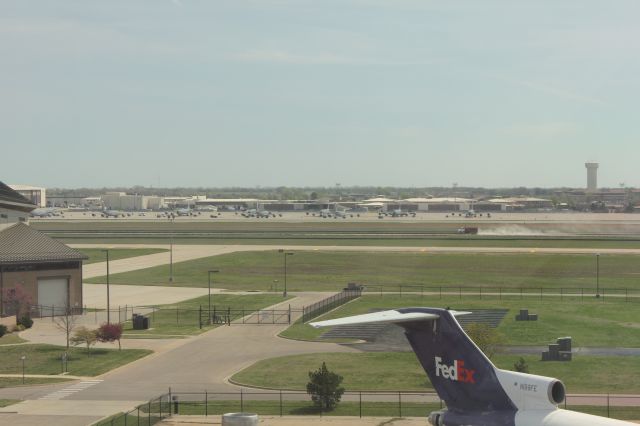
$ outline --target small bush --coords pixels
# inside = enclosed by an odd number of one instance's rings
[[[119,346],[119,351],[121,348],[120,339],[121,339],[123,328],[122,324],[116,323],[103,323],[98,329],[96,333],[97,340],[101,342],[112,342],[117,341]]]
[[[0,338],[6,334],[8,330],[6,326],[2,324],[0,324]]]
[[[18,324],[19,325],[21,325],[25,327],[26,328],[31,328],[33,324],[33,319],[28,315],[24,315],[19,319]]]
[[[13,326],[11,331],[14,332],[18,332],[26,330],[24,326],[20,324],[17,324]]]
[[[518,372],[525,373],[529,373],[529,369],[525,359],[521,357],[520,357],[518,361],[514,364],[514,370]]]

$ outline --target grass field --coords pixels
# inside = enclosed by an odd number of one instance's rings
[[[6,334],[0,338],[0,346],[5,345],[21,343],[25,342],[27,341],[21,338],[16,334],[14,333],[8,333]]]
[[[358,314],[367,313],[374,309],[388,309],[415,306],[450,307],[457,310],[490,309],[498,308],[510,310],[498,328],[506,338],[505,345],[546,345],[554,342],[558,337],[572,336],[574,347],[619,347],[640,347],[640,305],[631,303],[604,303],[592,299],[582,302],[578,300],[540,300],[535,298],[522,300],[476,300],[470,298],[460,299],[456,297],[439,297],[413,295],[402,297],[395,295],[386,294],[382,296],[376,295],[367,295],[353,301],[317,319],[329,319]],[[306,324],[296,323],[282,333],[282,337],[304,340],[315,340],[327,329],[316,329]],[[515,315],[523,308],[539,315],[539,320],[535,322],[518,322],[514,320]]]
[[[21,356],[26,356],[25,367],[25,374],[44,374],[55,375],[61,373],[61,354],[66,351],[66,347],[42,344],[31,344],[15,346],[0,346],[0,357],[3,361],[0,365],[0,374],[22,374]],[[120,351],[111,349],[93,348],[90,355],[86,354],[86,349],[78,347],[72,347],[68,352],[68,370],[69,374],[81,376],[94,376],[99,375],[125,364],[130,363],[153,352],[148,350],[130,349]]]
[[[112,249],[109,249],[109,261],[127,258],[152,254],[169,251],[166,249],[146,248],[125,249],[116,248]],[[106,255],[103,249],[82,248],[77,250],[90,257],[82,263],[84,264],[88,264],[106,261]]]
[[[231,377],[234,382],[249,386],[267,387],[274,389],[304,390],[308,379],[308,372],[316,369],[325,361],[329,370],[344,376],[343,386],[349,391],[366,390],[432,390],[429,380],[412,352],[389,353],[383,352],[372,352],[368,353],[334,353],[298,355],[262,360]],[[529,366],[530,373],[558,378],[564,382],[569,393],[623,393],[634,394],[640,392],[640,381],[628,379],[640,376],[640,361],[634,357],[575,356],[572,362],[541,362],[539,356],[524,356]],[[519,355],[495,355],[493,362],[500,368],[511,370]]]
[[[161,305],[152,313],[147,315],[151,320],[151,330],[133,330],[131,321],[125,323],[124,335],[138,338],[151,337],[166,337],[170,338],[201,333],[215,327],[204,324],[200,330],[199,308],[208,309],[208,296],[203,296],[172,305]],[[284,301],[290,298],[284,298],[280,295],[270,294],[240,295],[216,294],[212,296],[212,310],[223,311],[230,310],[246,310],[247,314],[253,311],[265,308]]]
[[[24,385],[21,377],[0,377],[0,388],[35,385],[40,384],[52,384],[71,381],[73,379],[57,378],[50,378],[28,377],[24,378]]]
[[[370,287],[385,286],[392,291],[397,291],[399,285],[452,286],[523,288],[555,287],[576,288],[584,287],[596,290],[596,257],[591,255],[523,253],[516,254],[446,253],[402,253],[294,251],[295,255],[288,258],[287,266],[287,279],[289,291],[323,290],[328,291],[340,290],[347,282],[358,282]],[[215,286],[235,290],[270,290],[275,280],[283,281],[283,256],[276,250],[271,251],[239,252],[174,264],[174,285],[200,287],[207,287],[207,272],[213,263],[220,271],[215,280]],[[627,288],[640,290],[640,255],[606,255],[599,255],[599,286],[605,288]],[[168,285],[169,265],[118,274],[112,274],[110,278],[112,284]],[[106,277],[97,277],[86,280],[93,283],[106,282]]]

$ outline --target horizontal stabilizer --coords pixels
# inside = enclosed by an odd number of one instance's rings
[[[340,325],[360,324],[383,323],[398,323],[418,321],[427,321],[439,318],[438,314],[419,312],[408,312],[404,313],[396,310],[388,310],[384,311],[347,317],[310,323],[312,327],[316,328]],[[455,316],[467,314],[470,312],[448,311]]]

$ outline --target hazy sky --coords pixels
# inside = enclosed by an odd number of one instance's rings
[[[133,185],[158,186],[331,186],[336,185],[451,186],[571,186],[586,186],[585,160],[600,162],[600,186],[640,186],[639,166],[640,152],[640,4],[637,0],[593,1],[583,0],[487,1],[242,0],[52,1],[0,0],[0,181],[62,187]]]

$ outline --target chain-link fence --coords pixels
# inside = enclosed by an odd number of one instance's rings
[[[640,303],[640,289],[626,288],[565,287],[518,287],[482,286],[457,286],[453,285],[439,286],[429,286],[417,284],[392,284],[388,285],[365,285],[364,289],[367,294],[376,294],[395,293],[401,296],[406,295],[407,297],[426,296],[442,298],[446,297],[502,300],[534,299],[545,300],[574,301],[597,300],[603,302],[607,301]]]
[[[339,404],[333,410],[327,410],[313,404],[308,393],[301,391],[277,391],[241,390],[237,392],[172,392],[172,409],[174,414],[203,416],[218,415],[230,412],[248,412],[272,416],[303,415],[322,416],[331,415],[369,417],[375,416],[386,417],[426,417],[430,412],[446,408],[446,404],[434,392],[396,391],[350,391],[344,393]],[[620,395],[577,395],[569,395],[560,407],[605,417],[636,420],[640,418],[640,397]]]
[[[151,426],[172,415],[171,400],[171,394],[165,394],[140,405],[133,409],[125,413],[117,414],[94,424],[94,426]]]
[[[349,301],[361,296],[362,292],[361,287],[356,289],[346,289],[341,292],[308,306],[303,307],[302,322],[307,322]]]

